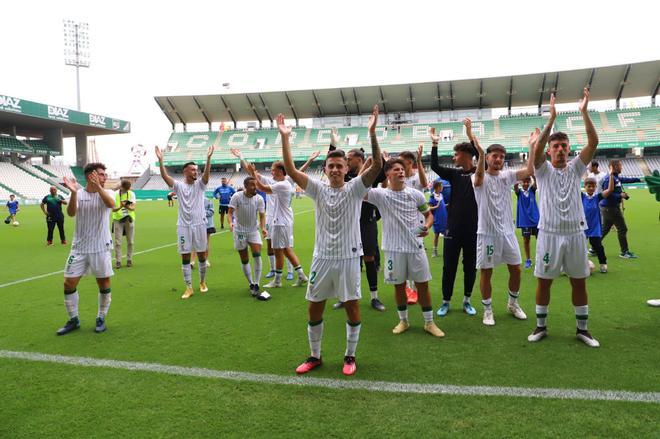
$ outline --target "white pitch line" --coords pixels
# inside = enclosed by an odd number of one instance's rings
[[[63,273],[64,269],[52,272],[13,281],[6,283],[0,285],[0,289],[10,286],[35,280],[54,275]],[[136,255],[147,253],[177,245],[177,243],[171,243],[133,253]],[[294,213],[297,215],[307,213],[312,211],[315,209],[310,209]],[[229,232],[228,228],[227,230],[221,231],[212,236],[223,234]],[[122,255],[122,259],[126,259],[126,255]]]
[[[0,350],[0,358],[60,364],[85,367],[95,367],[193,377],[265,384],[306,386],[326,388],[338,390],[365,390],[375,392],[444,395],[518,397],[552,399],[631,402],[660,404],[660,392],[636,392],[608,390],[509,387],[487,386],[472,386],[437,384],[424,384],[346,379],[342,380],[304,376],[286,376],[233,371],[227,371],[202,368],[177,366],[155,363],[124,361],[47,354],[35,352],[27,352]]]

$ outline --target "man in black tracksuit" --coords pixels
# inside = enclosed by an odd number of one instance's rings
[[[450,182],[452,189],[452,196],[448,208],[447,230],[445,234],[443,249],[443,256],[444,260],[442,282],[443,303],[437,313],[440,316],[445,316],[449,310],[449,305],[453,292],[460,252],[463,251],[464,292],[463,309],[469,315],[475,315],[476,311],[469,302],[476,277],[476,255],[478,212],[471,179],[476,169],[472,161],[477,149],[471,144],[466,142],[455,145],[453,158],[454,164],[459,168],[451,168],[438,165],[438,145],[439,137],[432,127],[431,132],[432,145],[431,162],[431,168],[441,178]]]

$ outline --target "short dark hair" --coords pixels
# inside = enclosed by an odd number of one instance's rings
[[[598,162],[594,160],[594,161],[591,162],[591,166],[594,167],[599,167],[599,163]]]
[[[355,149],[351,149],[348,153],[358,157],[363,161],[365,161],[365,158],[364,149],[360,148],[353,148]]]
[[[476,154],[476,150],[474,146],[469,142],[463,142],[456,144],[453,149],[456,152],[464,152],[470,154],[471,156],[475,156]]]
[[[487,148],[486,152],[487,154],[495,151],[499,151],[503,153],[504,154],[506,154],[506,149],[503,145],[499,144],[492,144]]]
[[[413,152],[409,151],[401,151],[403,152],[399,153],[398,158],[405,160],[409,160],[415,162],[416,160],[416,156]]]
[[[185,163],[183,166],[183,170],[185,170],[188,166],[192,166],[197,164],[193,161],[192,161]]]
[[[436,180],[433,184],[433,188],[434,190],[439,187],[443,187],[443,184],[441,180]]]
[[[326,160],[330,158],[341,158],[345,159],[347,158],[345,152],[341,149],[337,149],[330,151],[327,153]]]
[[[405,164],[403,160],[400,158],[390,158],[390,159],[386,161],[384,165],[383,170],[385,173],[392,169],[394,165],[399,164],[403,167],[405,168]]]
[[[273,162],[273,164],[277,170],[278,169],[281,170],[285,176],[287,174],[283,162],[278,160],[278,161]]]
[[[243,181],[243,187],[245,187],[252,181],[256,181],[256,178],[251,176],[247,176]]]
[[[122,179],[124,180],[121,180],[121,188],[125,190],[126,191],[130,190],[130,189],[132,185],[131,181],[126,179]]]
[[[555,141],[567,141],[569,140],[568,135],[563,132],[559,131],[558,131],[554,133],[549,137],[548,143]]]
[[[99,169],[107,170],[106,166],[102,163],[98,162],[94,162],[92,163],[88,163],[84,168],[84,175],[86,176],[95,171]]]

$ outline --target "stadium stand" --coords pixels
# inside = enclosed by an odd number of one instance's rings
[[[15,165],[7,162],[0,162],[0,174],[2,178],[1,184],[21,198],[26,199],[40,199],[48,193],[51,184],[37,177],[32,175]]]
[[[48,184],[56,186],[59,191],[69,195],[69,192],[63,185],[62,179],[58,177],[53,177],[49,175],[42,170],[34,166],[27,162],[23,162],[21,163],[16,163],[15,165],[30,174],[48,183]]]
[[[56,165],[42,164],[35,167],[41,170],[45,173],[57,178],[60,182],[64,176],[71,177],[75,177],[75,176],[70,166],[66,165]]]
[[[652,156],[648,157],[645,157],[645,161],[648,167],[651,172],[655,170],[660,170],[660,156]]]
[[[14,137],[4,135],[0,135],[0,151],[5,152],[15,152],[25,154],[30,154],[33,152],[30,147]]]

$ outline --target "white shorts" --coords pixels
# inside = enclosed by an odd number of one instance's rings
[[[206,228],[206,224],[200,224],[202,225],[190,226],[177,226],[177,236],[178,250],[179,254],[189,254],[193,252],[203,252],[207,251],[208,245]]]
[[[396,285],[404,283],[408,280],[415,282],[427,282],[432,279],[427,256],[424,251],[413,253],[390,252],[386,251],[385,256],[384,273],[385,283]]]
[[[360,257],[337,260],[320,259],[314,257],[310,270],[310,275],[306,295],[307,300],[313,302],[321,302],[331,298],[337,298],[342,302],[353,300],[359,300],[361,297],[361,284]]]
[[[554,279],[560,276],[562,268],[565,273],[571,278],[579,279],[589,277],[590,271],[588,264],[588,258],[587,241],[582,231],[567,235],[551,233],[539,230],[536,246],[536,260],[534,273],[535,277],[545,279]]]
[[[239,232],[233,231],[234,249],[238,251],[243,250],[247,248],[248,244],[262,244],[261,236],[259,231],[247,232]]]
[[[488,269],[493,268],[502,264],[513,265],[520,265],[522,261],[519,245],[515,234],[502,235],[498,236],[494,236],[479,234],[477,236],[477,254],[476,269]]]
[[[271,225],[269,231],[269,238],[271,241],[271,247],[274,249],[279,249],[292,248],[294,244],[293,233],[293,226],[275,225]]]
[[[70,253],[65,264],[64,271],[64,278],[70,278],[81,277],[86,274],[91,274],[97,278],[107,278],[114,275],[112,267],[112,259],[110,251],[83,254],[72,252]]]

